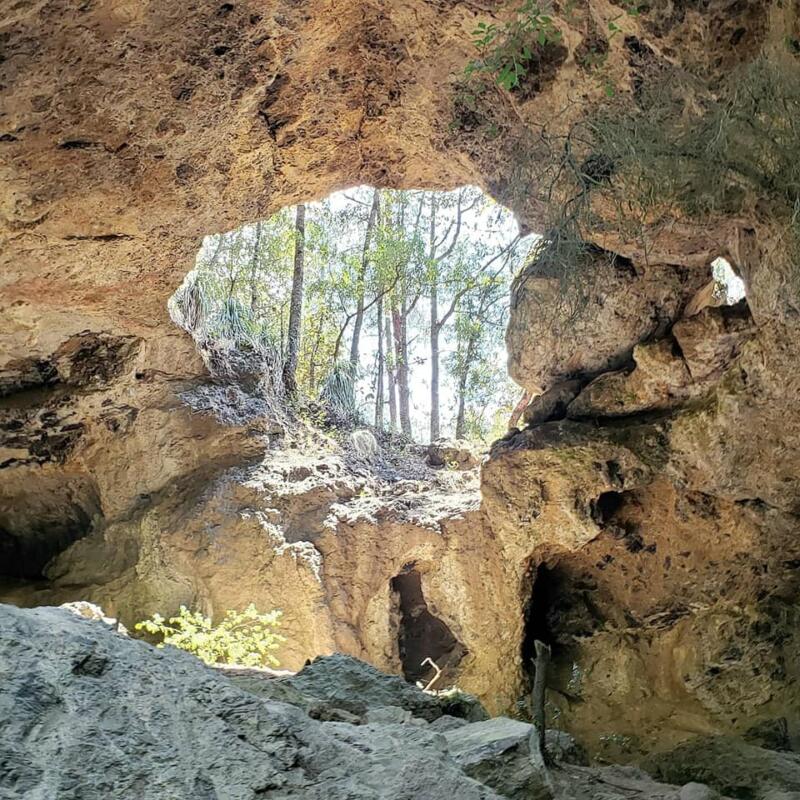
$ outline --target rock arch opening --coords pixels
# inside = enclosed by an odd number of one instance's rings
[[[369,423],[419,441],[432,441],[444,436],[492,441],[500,436],[520,391],[507,375],[504,330],[507,319],[511,281],[527,257],[536,237],[522,235],[513,214],[472,185],[449,191],[379,189],[359,185],[319,201],[285,208],[268,219],[205,238],[194,267],[167,304],[173,321],[192,334],[212,374],[267,400],[271,408],[280,407],[288,393],[318,401],[334,421]]]
[[[391,581],[391,590],[395,593],[399,616],[397,636],[400,659],[404,677],[410,682],[420,682],[426,684],[436,675],[436,671],[426,660],[432,660],[443,672],[433,688],[441,689],[455,684],[459,665],[466,653],[466,648],[460,643],[446,623],[431,613],[423,592],[420,572],[412,568],[394,577]]]
[[[719,305],[735,305],[746,298],[746,293],[744,281],[735,271],[729,261],[719,256],[711,264],[714,283],[714,292],[715,298]]]

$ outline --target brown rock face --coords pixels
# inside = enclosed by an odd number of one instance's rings
[[[798,583],[796,466],[786,444],[797,437],[797,358],[785,345],[798,334],[793,325],[756,327],[743,302],[734,307],[709,308],[676,322],[663,337],[633,347],[633,364],[622,371],[603,372],[579,391],[554,420],[539,413],[542,401],[530,415],[535,426],[495,444],[483,477],[484,508],[502,547],[518,565],[529,557],[529,572],[518,571],[521,597],[528,593],[527,634],[553,643],[557,675],[550,687],[568,727],[596,752],[614,758],[629,757],[698,732],[745,731],[754,719],[782,718],[797,702],[798,619],[793,601]],[[559,343],[540,340],[536,345],[545,351]]]
[[[129,622],[185,602],[214,613],[249,602],[286,610],[284,666],[299,666],[307,656],[339,649],[401,673],[407,655],[433,649],[464,688],[479,694],[492,710],[509,709],[527,686],[527,662],[534,637],[553,643],[556,669],[550,690],[565,724],[598,750],[627,758],[700,732],[738,731],[797,707],[797,609],[800,410],[800,332],[781,288],[762,265],[776,245],[756,218],[678,219],[647,247],[598,220],[586,280],[571,289],[534,260],[516,280],[507,340],[511,375],[528,389],[564,388],[529,412],[530,427],[497,443],[482,473],[481,493],[465,484],[361,488],[334,448],[323,456],[281,449],[278,431],[241,387],[212,385],[191,340],[169,322],[165,303],[193,262],[202,236],[359,182],[395,187],[481,185],[512,206],[528,229],[545,230],[542,188],[520,167],[532,158],[519,147],[551,120],[562,133],[606,93],[585,55],[607,53],[604,68],[633,104],[648,61],[700,67],[713,79],[754,56],[771,34],[775,16],[762,1],[657,4],[643,16],[620,15],[619,6],[593,0],[555,17],[563,40],[539,55],[536,68],[518,92],[489,89],[476,110],[460,86],[475,24],[507,13],[460,2],[198,2],[100,0],[82,3],[13,3],[0,16],[0,392],[0,571],[4,600],[26,604],[85,598]],[[747,279],[750,308],[689,309],[717,255],[726,255]],[[605,37],[613,21],[621,35]]]

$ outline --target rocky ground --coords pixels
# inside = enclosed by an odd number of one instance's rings
[[[16,800],[119,797],[238,800],[261,798],[431,798],[450,796],[469,798],[636,800],[712,800],[720,789],[741,798],[787,798],[800,787],[800,756],[717,739],[681,749],[653,766],[653,774],[679,781],[677,785],[658,783],[637,768],[589,767],[585,753],[568,735],[548,730],[547,745],[554,762],[547,768],[531,738],[535,732],[531,725],[504,717],[489,718],[473,697],[427,694],[397,678],[343,655],[320,658],[295,675],[276,676],[260,670],[209,668],[190,655],[169,647],[161,651],[114,630],[112,623],[81,616],[92,609],[41,608],[28,611],[0,605],[0,797]],[[754,779],[745,786],[741,781],[743,771]],[[696,783],[701,775],[711,786]]]

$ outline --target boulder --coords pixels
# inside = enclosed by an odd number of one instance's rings
[[[585,766],[590,763],[589,757],[585,748],[580,744],[568,732],[552,729],[547,729],[545,743],[548,756],[557,762]]]
[[[443,736],[414,726],[380,725],[356,726],[338,722],[317,722],[293,706],[260,698],[233,685],[221,672],[211,669],[191,655],[173,648],[160,649],[118,634],[97,620],[82,618],[59,608],[20,609],[0,604],[0,796],[5,800],[106,800],[120,797],[141,800],[254,800],[267,797],[304,800],[438,800],[446,797],[488,800],[498,797],[493,790],[467,777],[447,755]]]
[[[653,755],[643,765],[656,779],[681,784],[697,782],[706,784],[722,794],[737,798],[763,798],[767,793],[778,791],[800,792],[800,754],[778,752],[755,746],[738,739],[726,736],[707,736],[696,738],[682,744],[670,752]]]
[[[673,407],[690,396],[692,378],[682,358],[673,352],[673,343],[666,338],[656,342],[638,345],[633,348],[634,369],[608,372],[597,377],[583,390],[569,406],[567,414],[570,418],[586,418],[624,416],[651,410],[663,410]]]
[[[369,709],[363,717],[363,721],[367,724],[406,724],[411,722],[414,718],[410,711],[397,706],[377,706],[379,707]],[[426,724],[424,720],[420,720],[422,724]]]
[[[445,714],[437,719],[430,723],[430,729],[443,733],[452,730],[463,727],[466,725],[470,724],[467,720]]]
[[[543,800],[553,796],[546,768],[535,742],[535,728],[529,724],[503,717],[497,717],[444,732],[451,756],[466,774],[491,787],[504,796],[521,800]]]
[[[427,461],[429,465],[435,467],[452,466],[460,470],[471,470],[479,464],[479,457],[467,442],[459,440],[438,439],[427,446]]]
[[[681,787],[678,800],[719,800],[719,794],[713,789],[705,784],[694,782],[690,782]]]
[[[646,773],[631,765],[622,766],[586,767],[562,763],[552,774],[556,797],[565,800],[679,800],[679,787],[655,782]]]
[[[258,670],[249,671],[240,669],[228,675],[234,683],[265,698],[280,700],[299,706],[319,719],[332,719],[332,709],[340,709],[358,717],[366,715],[370,709],[392,707],[409,712],[411,716],[431,721],[445,714],[470,720],[485,719],[487,714],[475,697],[461,692],[456,693],[428,694],[397,676],[387,675],[358,659],[341,654],[319,657],[293,676],[274,678]]]

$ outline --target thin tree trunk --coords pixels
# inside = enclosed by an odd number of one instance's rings
[[[316,369],[317,365],[316,361],[319,349],[324,318],[324,314],[320,313],[319,318],[319,323],[314,342],[310,358],[309,371],[309,392],[313,395],[316,385]]]
[[[466,421],[465,417],[466,405],[466,391],[471,362],[474,357],[474,338],[470,337],[468,340],[463,366],[459,379],[457,392],[458,394],[458,405],[455,434],[456,439],[462,439],[466,437]]]
[[[440,438],[439,395],[439,362],[440,358],[439,345],[439,326],[437,321],[438,313],[438,303],[437,288],[434,282],[431,287],[431,296],[430,300],[431,310],[430,342],[431,360],[431,388],[430,437],[431,442]]]
[[[299,204],[296,209],[294,266],[291,295],[287,340],[287,352],[284,368],[283,380],[287,393],[291,396],[295,395],[297,390],[296,373],[300,343],[303,291],[305,236],[305,204]]]
[[[390,313],[385,315],[385,338],[386,366],[389,402],[390,426],[391,431],[394,432],[398,430],[397,408],[396,383],[394,364],[394,346],[392,333],[391,314],[391,309]]]
[[[377,331],[378,337],[377,368],[375,402],[375,426],[380,432],[383,428],[384,394],[384,360],[383,323],[383,298],[379,298],[377,305]]]
[[[350,361],[353,366],[357,366],[359,359],[359,349],[361,329],[363,325],[365,298],[365,287],[369,257],[369,252],[372,236],[378,216],[380,202],[379,189],[374,189],[365,235],[359,279],[357,306],[351,343]]]
[[[546,729],[545,702],[547,671],[551,653],[550,647],[539,640],[535,640],[534,644],[536,656],[534,663],[535,671],[533,693],[533,721],[537,731],[539,750],[543,759],[547,760],[546,743]]]
[[[255,239],[253,252],[251,261],[250,278],[250,304],[251,316],[254,316],[258,302],[257,291],[258,282],[257,279],[257,269],[262,225],[261,221],[256,223],[255,232]]]
[[[430,343],[431,365],[431,381],[430,388],[431,396],[430,419],[430,442],[436,441],[440,436],[439,403],[439,331],[440,333],[438,306],[438,266],[436,262],[436,199],[434,194],[431,194],[431,211],[429,233],[429,267],[431,271],[430,282]]]
[[[527,390],[523,390],[523,393],[519,401],[512,412],[508,425],[509,430],[515,428],[518,422],[530,400],[530,392]]]
[[[401,432],[410,439],[411,437],[410,408],[408,372],[405,310],[401,307],[400,311],[394,307],[392,311],[395,345],[399,415]]]

